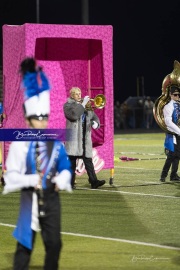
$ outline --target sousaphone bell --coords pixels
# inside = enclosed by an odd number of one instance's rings
[[[170,133],[174,134],[175,133],[171,132],[168,130],[164,120],[163,111],[164,106],[170,101],[169,91],[172,84],[173,85],[177,85],[179,88],[180,84],[180,64],[176,59],[174,62],[174,67],[173,71],[164,78],[162,85],[162,93],[160,97],[156,99],[153,109],[153,111],[154,117],[157,123],[162,130],[168,133]],[[179,123],[178,126],[180,126]]]

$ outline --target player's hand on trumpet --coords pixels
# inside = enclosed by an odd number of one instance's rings
[[[85,96],[82,103],[82,105],[85,109],[86,104],[90,101],[90,97],[89,96]]]

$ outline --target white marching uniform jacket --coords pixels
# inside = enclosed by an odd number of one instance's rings
[[[21,190],[21,200],[19,218],[15,229],[13,235],[20,243],[30,249],[32,249],[32,230],[37,231],[39,227],[38,210],[37,195],[34,187],[38,184],[40,177],[36,170],[35,147],[37,142],[31,142],[17,141],[11,143],[6,161],[6,172],[4,175],[5,184],[3,194],[7,194],[7,193]],[[46,164],[42,179],[42,186],[44,190],[52,190],[52,192],[58,192],[55,189],[55,185],[61,190],[72,191],[71,186],[71,164],[66,152],[63,144],[59,141],[51,142],[52,146],[52,150],[48,157],[46,151],[48,149],[44,146],[44,155]]]
[[[168,130],[180,136],[180,129],[178,126],[178,122],[180,115],[180,105],[179,103],[174,101],[175,100],[172,100],[164,106],[163,110],[164,120]],[[177,141],[176,136],[170,133],[167,133],[166,136],[164,145],[166,149],[170,150],[170,151],[174,152],[174,144],[177,144]]]

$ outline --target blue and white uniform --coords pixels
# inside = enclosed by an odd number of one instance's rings
[[[38,183],[40,177],[36,170],[35,148],[36,142],[13,142],[11,143],[6,163],[7,171],[4,176],[5,182],[6,184],[4,188],[3,194],[16,191],[21,190],[21,197],[20,212],[18,222],[13,234],[16,239],[23,245],[29,249],[32,249],[32,231],[39,231],[38,209],[37,198],[36,192],[34,188]],[[44,149],[44,156],[46,159],[46,166],[42,180],[42,186],[45,191],[47,191],[47,197],[49,193],[57,193],[57,190],[54,188],[56,183],[61,190],[71,191],[71,165],[63,144],[58,141],[54,141],[52,147],[51,153],[48,157],[47,148]]]
[[[180,105],[179,103],[174,101],[175,100],[171,100],[168,104],[165,105],[163,109],[164,119],[166,125],[168,130],[180,136],[180,129],[178,126],[178,121],[180,114]],[[164,145],[166,149],[170,150],[170,151],[174,152],[174,144],[177,144],[177,139],[175,135],[168,133],[167,132]]]
[[[19,217],[13,235],[17,240],[17,245],[13,265],[13,270],[28,270],[31,256],[35,240],[36,232],[40,228],[45,249],[44,270],[59,270],[58,262],[62,245],[61,236],[61,208],[59,190],[72,191],[71,182],[71,164],[63,143],[59,141],[50,141],[38,142],[40,141],[22,142],[16,141],[11,143],[6,161],[6,173],[4,174],[5,186],[2,194],[18,191],[21,191]],[[39,127],[43,128],[47,126],[47,122],[50,111],[50,87],[48,79],[41,69],[37,68],[35,59],[31,58],[26,58],[21,62],[22,86],[24,93],[24,106],[25,118],[31,128]]]

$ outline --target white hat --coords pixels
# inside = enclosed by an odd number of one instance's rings
[[[50,113],[50,92],[51,91],[47,90],[42,92],[38,95],[35,95],[29,98],[24,102],[25,114],[25,115],[27,118],[35,116],[39,117],[48,116]]]

